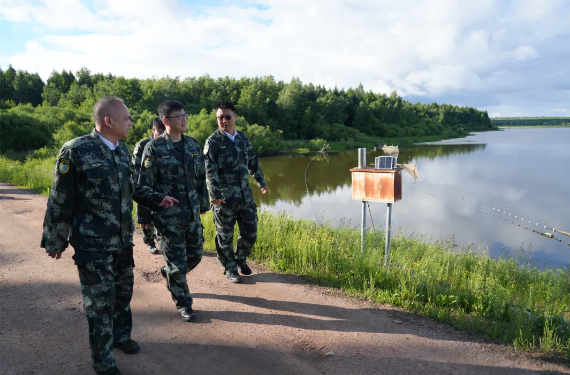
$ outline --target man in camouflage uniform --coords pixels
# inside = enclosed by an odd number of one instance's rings
[[[267,185],[255,152],[245,133],[235,129],[236,114],[234,105],[227,101],[219,101],[216,107],[218,128],[206,141],[204,149],[206,168],[206,178],[210,201],[213,205],[213,215],[217,233],[215,240],[216,249],[219,260],[225,269],[224,273],[231,282],[236,283],[242,282],[238,271],[238,267],[243,275],[250,275],[252,272],[246,262],[247,258],[252,250],[257,238],[257,208],[249,182],[248,173],[252,176],[264,195],[267,191]],[[234,253],[233,246],[234,227],[237,220],[240,235]]]
[[[137,193],[149,201],[160,202],[166,194],[178,200],[170,210],[153,210],[152,219],[162,238],[162,250],[166,265],[160,270],[167,283],[167,287],[183,320],[192,321],[196,319],[192,306],[193,302],[187,282],[186,274],[196,267],[201,262],[203,251],[203,230],[200,215],[209,210],[209,205],[206,187],[204,161],[199,144],[195,139],[183,134],[187,129],[187,115],[182,104],[176,101],[169,100],[159,104],[159,115],[166,128],[164,133],[147,144],[143,152],[142,165],[136,189]],[[141,226],[147,226],[151,220],[147,218],[139,218]]]
[[[165,131],[165,127],[161,120],[157,117],[153,120],[152,127],[152,132],[150,137],[142,140],[136,144],[133,153],[132,160],[137,177],[140,170],[144,148],[152,139],[158,137]],[[148,250],[151,254],[155,254],[159,253],[159,248],[158,250],[155,243],[156,235],[156,231],[154,226],[151,222],[148,227],[142,228],[143,234],[143,240],[146,245]],[[152,214],[150,210],[141,205],[137,205],[136,208],[137,222],[141,222],[140,217],[150,218]],[[148,221],[147,218],[141,221]]]
[[[114,361],[113,346],[128,354],[136,354],[140,349],[139,345],[131,339],[132,321],[130,302],[133,291],[133,233],[134,225],[132,217],[133,169],[127,147],[118,141],[126,138],[132,124],[129,111],[121,99],[113,97],[104,97],[95,104],[94,112],[95,130],[90,134],[72,140],[64,144],[58,155],[45,217],[41,245],[50,257],[60,259],[69,242],[75,251],[73,258],[78,269],[84,307],[88,322],[92,364],[97,374],[121,374]],[[173,204],[168,196],[161,204],[166,207]]]

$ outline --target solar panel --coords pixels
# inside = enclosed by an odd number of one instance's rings
[[[378,169],[395,169],[397,166],[397,158],[393,156],[379,156],[375,158],[375,168]]]

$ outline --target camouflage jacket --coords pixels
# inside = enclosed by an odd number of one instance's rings
[[[259,166],[257,156],[245,133],[236,130],[237,134],[234,143],[228,138],[224,131],[217,129],[206,141],[204,149],[206,172],[206,178],[210,201],[224,198],[227,204],[234,204],[254,202],[253,193],[249,182],[248,173],[252,176],[255,182],[261,187],[267,186],[262,170]]]
[[[145,146],[153,139],[150,137],[142,140],[136,144],[133,153],[132,157],[132,161],[135,171],[135,176],[139,176],[142,161],[142,157]],[[137,204],[136,208],[136,212],[137,222],[142,222],[146,223],[151,221],[152,211],[140,204]]]
[[[64,251],[68,245],[68,241],[75,250],[90,251],[116,250],[132,245],[134,225],[132,217],[133,171],[128,148],[121,142],[114,152],[106,146],[94,130],[91,134],[74,139],[64,144],[58,155],[53,176],[53,183],[44,220],[41,245],[48,253],[58,253]]]
[[[182,138],[184,142],[184,165],[180,164],[174,153],[174,145],[165,131],[162,135],[150,141],[144,149],[142,160],[143,160],[139,176],[135,189],[137,194],[146,202],[152,202],[154,206],[152,214],[152,221],[159,226],[170,224],[175,220],[182,218],[193,218],[199,220],[200,213],[209,210],[209,206],[205,176],[204,160],[198,142],[193,138],[183,134]],[[158,206],[163,199],[167,195],[177,199],[181,202],[187,202],[189,207],[182,204],[175,204],[167,210]],[[147,218],[138,217],[137,221],[142,224],[150,224]]]

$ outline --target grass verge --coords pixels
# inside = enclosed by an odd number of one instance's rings
[[[513,259],[492,259],[486,254],[479,251],[454,249],[451,243],[425,240],[420,237],[406,237],[399,233],[395,234],[391,241],[390,266],[383,267],[384,232],[368,232],[365,252],[361,252],[359,229],[345,227],[321,226],[308,219],[296,219],[287,214],[260,211],[258,240],[251,258],[268,266],[271,270],[310,277],[317,284],[341,289],[349,294],[378,303],[388,303],[486,337],[514,345],[518,349],[538,351],[550,355],[567,355],[570,350],[570,326],[567,322],[570,299],[570,270],[540,270],[529,264],[521,264]],[[214,248],[215,228],[210,214],[204,218],[206,248]]]
[[[52,181],[52,175],[55,165],[55,157],[44,159],[34,159],[23,161],[19,161],[0,156],[0,181],[4,182],[8,182],[19,187],[32,190],[37,193],[47,195],[51,187]]]

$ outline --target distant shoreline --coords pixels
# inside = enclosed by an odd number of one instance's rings
[[[542,129],[547,128],[570,128],[570,125],[524,125],[518,126],[512,125],[514,126],[498,126],[499,129],[529,129],[538,128]]]

